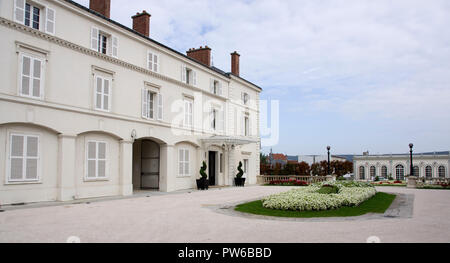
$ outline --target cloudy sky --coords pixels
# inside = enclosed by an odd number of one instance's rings
[[[396,153],[408,151],[408,143],[413,142],[417,152],[450,150],[450,0],[285,0],[213,0],[166,0],[112,0],[111,18],[131,28],[131,15],[144,9],[151,13],[151,38],[182,52],[194,47],[207,45],[212,48],[214,65],[226,71],[230,71],[230,53],[236,49],[241,55],[241,76],[264,88],[261,99],[280,101],[280,142],[273,147],[274,152],[282,152],[288,154],[321,154],[326,152],[325,147],[330,144],[334,153],[361,153],[368,150],[372,153]],[[87,7],[90,0],[76,0]]]

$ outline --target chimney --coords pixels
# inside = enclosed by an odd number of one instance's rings
[[[144,10],[143,9],[142,13],[137,13],[136,15],[132,16],[133,22],[133,30],[134,30],[147,37],[149,37],[150,29],[150,19],[151,15]]]
[[[240,55],[235,51],[232,53],[231,54],[231,71],[233,75],[239,76],[240,71],[239,60]]]
[[[90,0],[90,9],[98,13],[99,13],[108,18],[110,18],[110,14],[111,0]]]
[[[209,68],[211,65],[211,48],[210,48],[207,46],[204,47],[204,49],[201,45],[199,49],[195,49],[193,48],[186,51],[188,57],[192,58],[208,66]]]

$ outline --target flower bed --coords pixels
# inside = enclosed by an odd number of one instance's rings
[[[390,181],[376,182],[372,182],[372,185],[377,186],[406,186],[406,183],[402,181],[396,180],[398,181]]]
[[[337,209],[343,206],[357,206],[375,195],[377,190],[368,183],[352,182],[323,182],[299,189],[294,189],[287,192],[270,196],[262,200],[263,207],[272,209],[302,211],[319,211],[324,210]],[[337,194],[324,194],[318,192],[323,186],[333,186],[339,189]]]
[[[308,183],[304,181],[299,180],[295,180],[289,179],[291,180],[273,180],[269,182],[269,185],[273,185],[290,186],[308,186]]]

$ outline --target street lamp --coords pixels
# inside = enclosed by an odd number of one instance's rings
[[[330,175],[330,151],[331,147],[329,146],[327,146],[328,156],[328,174],[326,175]]]
[[[413,176],[414,176],[413,160],[413,146],[415,146],[411,143],[409,144],[410,152],[410,175]]]

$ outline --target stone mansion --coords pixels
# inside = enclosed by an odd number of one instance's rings
[[[211,49],[206,46],[180,53],[150,38],[150,14],[144,11],[133,16],[133,29],[110,19],[111,0],[91,0],[89,9],[70,0],[2,0],[0,4],[0,53],[3,62],[0,66],[1,85],[0,90],[0,204],[8,204],[57,200],[63,201],[106,196],[132,195],[133,191],[144,189],[167,192],[196,187],[200,167],[203,161],[207,162],[210,185],[225,186],[233,184],[238,164],[242,161],[247,184],[255,184],[259,169],[260,138],[259,133],[259,97],[261,88],[240,76],[238,52],[231,53],[231,72],[225,72],[211,65]]]

